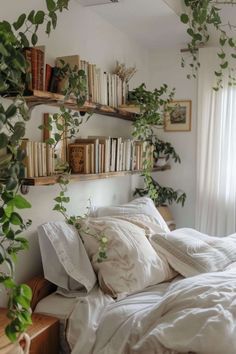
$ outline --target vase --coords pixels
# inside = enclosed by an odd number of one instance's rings
[[[25,333],[22,333],[16,343],[10,343],[9,340],[6,339],[6,343],[4,346],[0,347],[0,354],[29,354],[30,344],[30,337]]]

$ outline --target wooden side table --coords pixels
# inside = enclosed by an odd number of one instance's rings
[[[30,350],[30,354],[59,354],[59,319],[49,316],[38,314],[32,313],[32,320],[33,324],[27,328],[27,333],[31,340]],[[0,309],[0,348],[3,347],[7,344],[8,340],[4,332],[5,327],[9,321],[6,316],[7,309]]]

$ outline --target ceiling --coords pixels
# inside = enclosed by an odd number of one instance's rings
[[[90,7],[90,9],[121,30],[129,36],[137,41],[142,45],[150,49],[185,48],[188,39],[188,35],[186,35],[186,27],[181,23],[177,14],[180,14],[183,8],[183,0],[119,0],[119,2],[100,5]],[[235,23],[236,13],[236,6],[225,6],[222,12],[225,24],[229,20],[233,23]],[[212,31],[213,37],[209,44],[213,45],[217,43],[217,39]]]
[[[109,22],[148,48],[164,48],[172,46],[178,47],[185,44],[187,37],[185,34],[185,30],[178,17],[171,7],[169,7],[165,1],[161,0],[119,0],[118,3],[105,4],[91,7],[89,8],[97,13]],[[179,0],[169,0],[169,3],[177,4]]]

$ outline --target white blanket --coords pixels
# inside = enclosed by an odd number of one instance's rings
[[[224,271],[201,274],[184,279],[179,277],[171,283],[163,283],[146,289],[140,293],[134,294],[122,300],[116,302],[108,296],[103,295],[99,289],[94,289],[92,293],[78,301],[70,317],[68,331],[68,339],[73,349],[72,354],[175,354],[179,353],[236,354],[236,263],[231,263]]]

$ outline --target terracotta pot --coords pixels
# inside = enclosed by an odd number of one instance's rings
[[[16,343],[9,343],[9,340],[8,342],[5,346],[0,348],[0,354],[29,354],[30,344],[30,337],[25,333],[21,334],[21,335]]]

